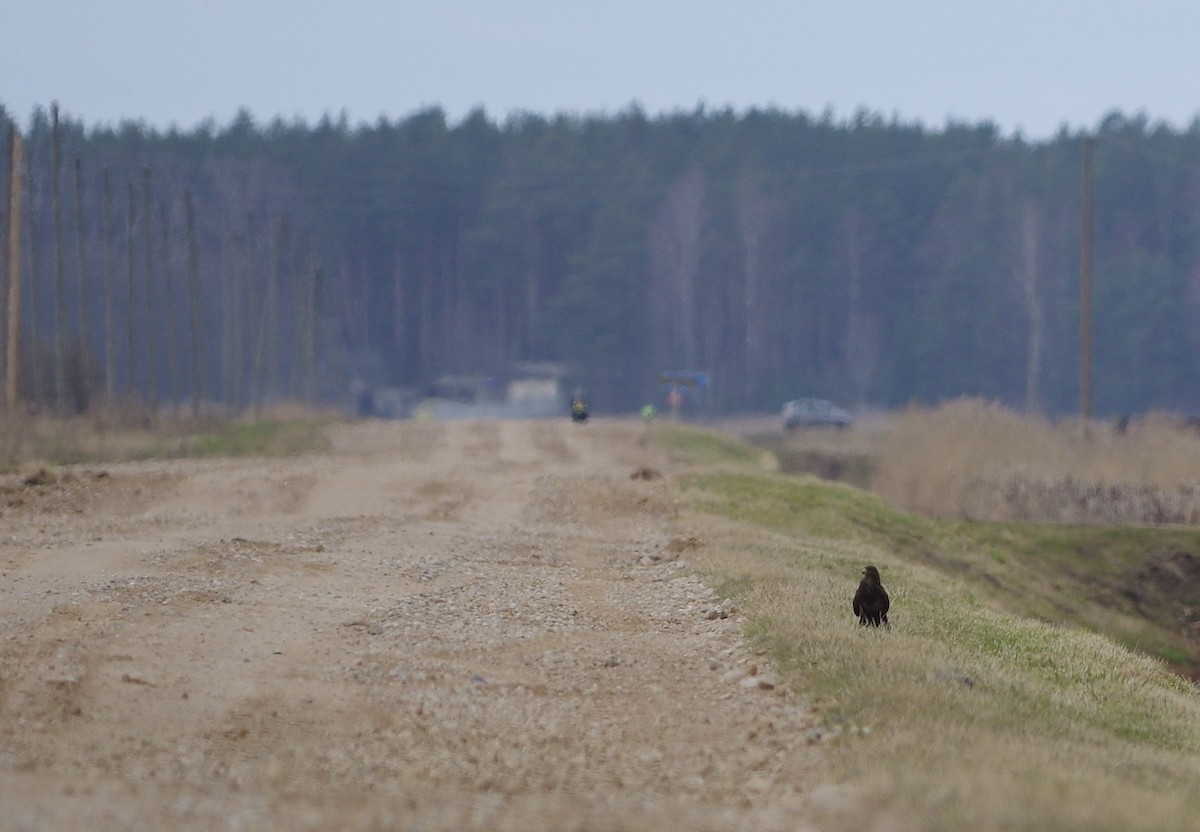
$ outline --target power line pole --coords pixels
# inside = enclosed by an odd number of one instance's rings
[[[185,193],[185,221],[187,240],[187,270],[189,335],[191,370],[192,416],[196,419],[200,413],[201,403],[206,394],[206,384],[207,378],[201,354],[201,319],[198,268],[198,254],[192,193],[189,189]]]
[[[127,177],[127,204],[125,232],[126,238],[126,263],[127,267],[126,286],[126,367],[125,390],[130,396],[136,395],[135,376],[134,277],[134,246],[135,196],[133,177]]]
[[[151,173],[149,165],[145,165],[143,169],[142,186],[142,206],[143,228],[142,232],[145,270],[145,327],[144,332],[146,387],[146,400],[152,410],[156,409],[158,401],[157,388],[158,381],[154,339],[155,332],[154,307],[154,277],[151,193]]]
[[[55,413],[61,417],[67,412],[67,332],[66,291],[63,248],[63,225],[61,201],[61,135],[58,106],[53,102],[51,106],[52,130],[52,214],[55,258],[54,299],[54,347]]]
[[[105,167],[103,171],[102,188],[102,228],[104,259],[105,315],[105,371],[106,401],[109,407],[113,406],[116,400],[116,367],[117,341],[115,307],[115,290],[114,261],[112,238],[112,221],[113,201],[109,168]]]
[[[5,389],[7,406],[10,417],[17,412],[19,398],[18,371],[19,365],[21,282],[21,234],[23,167],[23,145],[21,136],[15,126],[11,126],[9,137],[8,216],[8,252],[9,256],[8,315]]]
[[[1081,286],[1081,416],[1086,432],[1092,416],[1092,314],[1091,309],[1093,229],[1092,198],[1092,162],[1093,140],[1090,136],[1084,138],[1082,172],[1082,225]]]
[[[81,156],[77,154],[73,158],[74,180],[76,248],[79,318],[79,337],[81,361],[90,353],[88,317],[89,308],[87,288],[85,257],[85,237],[83,199],[83,181]]]

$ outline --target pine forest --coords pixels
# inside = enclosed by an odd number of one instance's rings
[[[245,110],[229,123],[160,131],[135,122],[86,126],[50,104],[19,124],[0,108],[5,146],[0,352],[19,359],[19,397],[33,409],[79,412],[113,399],[245,413],[276,401],[340,402],[356,384],[428,397],[468,379],[510,379],[533,368],[556,367],[565,386],[586,388],[597,412],[624,413],[661,398],[663,372],[703,372],[711,384],[688,405],[709,413],[776,411],[784,399],[815,395],[858,408],[891,408],[970,395],[1053,415],[1079,410],[1083,310],[1090,311],[1095,412],[1112,416],[1154,409],[1200,414],[1200,123],[1182,131],[1114,112],[1092,130],[1031,142],[982,123],[929,128],[863,112],[849,119],[771,110],[681,112],[650,117],[635,106],[610,115],[521,115],[497,120],[478,110],[455,122],[435,108],[376,123],[257,121]],[[1085,255],[1093,277],[1087,308],[1080,292]]]

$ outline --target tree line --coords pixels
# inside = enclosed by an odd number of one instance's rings
[[[660,372],[705,371],[713,382],[698,404],[713,411],[775,410],[783,399],[815,394],[852,405],[890,407],[971,394],[1050,413],[1075,412],[1080,397],[1080,164],[1084,130],[1033,143],[984,123],[929,128],[864,112],[846,120],[775,110],[681,112],[650,117],[635,107],[604,116],[521,114],[497,122],[479,110],[452,124],[439,108],[352,127],[345,118],[260,124],[244,111],[227,124],[161,131],[135,122],[89,126],[37,109],[19,135],[6,112],[0,121],[23,139],[20,261],[24,399],[76,409],[125,396],[162,405],[212,402],[238,413],[277,399],[337,400],[351,381],[428,392],[444,377],[507,377],[525,362],[554,362],[604,410],[628,410],[661,397]],[[1114,112],[1093,129],[1095,404],[1098,415],[1154,408],[1193,412],[1200,403],[1200,125],[1180,130]]]

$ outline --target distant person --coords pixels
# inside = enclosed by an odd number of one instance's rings
[[[861,626],[887,626],[890,601],[888,594],[882,585],[879,571],[874,565],[868,565],[863,570],[863,577],[853,598],[852,606],[854,614],[858,617]]]
[[[571,417],[572,421],[579,423],[585,422],[589,414],[589,408],[586,398],[583,393],[577,391],[572,398],[570,409]]]

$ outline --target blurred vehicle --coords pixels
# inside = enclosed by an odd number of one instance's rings
[[[572,421],[577,422],[582,422],[587,420],[589,413],[589,407],[586,399],[581,391],[577,391],[572,398],[570,409]]]
[[[791,430],[801,427],[812,427],[831,426],[839,428],[846,428],[853,424],[854,418],[852,414],[827,400],[810,398],[802,398],[789,401],[784,404],[782,411],[784,429]]]

